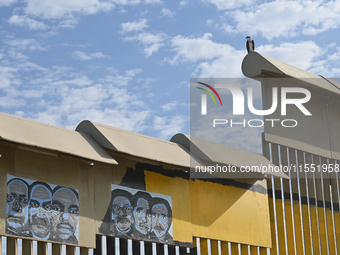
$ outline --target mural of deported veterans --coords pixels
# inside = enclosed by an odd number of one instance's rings
[[[14,178],[8,182],[7,187],[7,196],[6,219],[6,233],[9,234],[24,236],[29,236],[30,234],[27,227],[28,217],[28,193],[29,185],[24,181],[18,178]]]
[[[6,221],[6,233],[19,236],[32,237],[37,239],[48,240],[69,244],[78,244],[78,214],[79,209],[78,194],[76,190],[36,181],[16,177],[9,175],[7,177],[7,198]]]
[[[38,239],[42,239],[46,240],[49,239],[52,226],[51,224],[52,194],[52,190],[48,184],[39,182],[36,182],[31,185],[29,204],[28,208],[29,218],[29,228],[33,237]]]
[[[78,244],[77,238],[78,234],[77,225],[78,227],[79,208],[78,195],[75,191],[68,188],[58,186],[54,190],[52,200],[52,212],[51,216],[52,222],[52,228],[50,240],[64,243],[73,244]]]
[[[105,235],[109,235],[147,241],[167,243],[171,244],[173,242],[172,235],[172,220],[171,197],[160,194],[152,193],[116,185],[112,185],[111,200],[101,226],[99,232]]]

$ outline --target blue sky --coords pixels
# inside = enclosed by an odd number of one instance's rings
[[[1,33],[0,48],[0,111],[7,113],[74,130],[79,122],[86,119],[167,140],[178,132],[190,134],[189,111],[190,100],[189,85],[191,77],[228,78],[244,77],[241,71],[241,62],[246,54],[245,37],[250,34],[256,43],[256,51],[303,69],[328,77],[339,77],[339,45],[340,1],[294,1],[212,0],[190,1],[132,0],[0,0]]]

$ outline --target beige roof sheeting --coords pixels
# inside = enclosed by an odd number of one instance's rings
[[[95,141],[105,148],[112,151],[129,155],[157,162],[187,168],[182,170],[184,170],[198,166],[207,166],[211,163],[227,164],[234,165],[238,167],[242,165],[268,165],[275,166],[262,155],[219,144],[196,138],[192,138],[182,134],[178,134],[173,137],[170,142],[136,133],[85,120],[79,124],[76,130],[91,135]],[[267,174],[287,178],[287,176],[281,172],[277,173],[267,173]],[[190,146],[191,141],[195,146]],[[229,178],[224,174],[223,178]],[[191,154],[188,152],[192,150]],[[261,175],[265,174],[261,172]]]
[[[97,161],[112,164],[118,164],[105,150],[92,139],[89,135],[50,125],[10,115],[4,113],[0,113],[0,140],[11,142],[18,144],[18,147],[25,146],[22,148],[30,148],[40,150],[48,150],[59,153],[66,156],[74,156],[79,157],[93,161]]]
[[[315,90],[320,92],[340,96],[340,83],[306,71],[293,66],[287,64],[278,60],[268,57],[257,52],[251,52],[243,59],[242,66],[242,70],[243,74],[247,77],[256,79],[262,77],[264,73],[270,77],[277,78],[293,78],[300,81],[300,82],[308,84],[309,88],[313,88]]]
[[[86,120],[80,123],[75,130],[91,135],[101,146],[110,150],[150,160],[187,168],[190,168],[190,155],[186,148],[181,145],[171,142],[128,131],[97,123]]]
[[[193,155],[207,165],[214,165],[218,164],[223,165],[230,165],[238,167],[238,168],[248,166],[257,166],[259,170],[253,173],[265,175],[264,174],[272,175],[278,177],[288,178],[288,176],[281,171],[275,172],[263,172],[264,166],[274,166],[269,160],[262,155],[248,151],[209,141],[201,139],[195,137],[191,137],[183,134],[177,134],[171,138],[171,141],[176,143],[181,144],[191,151],[192,156]]]

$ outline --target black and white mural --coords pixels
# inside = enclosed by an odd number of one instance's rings
[[[69,244],[78,244],[78,226],[79,208],[78,191],[76,190],[47,183],[20,178],[11,175],[7,175],[7,197],[6,220],[6,233],[14,235],[53,241]]]
[[[163,194],[152,193],[117,185],[112,185],[111,200],[101,226],[99,230],[102,234],[148,241],[167,243],[171,244],[173,242],[172,221],[172,207],[171,196],[161,195]]]

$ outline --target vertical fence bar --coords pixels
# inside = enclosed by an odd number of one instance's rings
[[[37,241],[32,241],[32,245],[33,255],[37,255],[38,253]]]
[[[22,255],[23,254],[22,251],[22,239],[17,239],[17,253],[18,255]]]
[[[284,231],[284,235],[285,247],[286,255],[290,254],[289,253],[288,248],[287,226],[286,219],[285,199],[285,192],[284,187],[283,178],[280,178],[280,186],[281,190],[282,206],[283,221]],[[284,152],[284,148],[281,148],[281,146],[277,146],[277,152],[278,156],[277,161],[279,162],[272,162],[276,165],[281,166],[283,165],[283,161],[282,156],[286,156]]]
[[[278,224],[277,219],[276,199],[275,190],[275,180],[273,176],[271,176],[272,188],[273,206],[274,215],[275,233],[275,238],[277,251],[277,255],[279,255],[280,254],[279,243]],[[272,162],[273,161],[272,156],[273,156],[272,149],[272,144],[269,144],[270,161]]]
[[[120,255],[120,239],[117,237],[115,237],[115,255]]]
[[[294,206],[294,202],[293,183],[293,179],[295,182],[296,174],[294,169],[294,165],[296,167],[295,151],[293,149],[289,148],[287,153],[288,163],[290,167],[289,175],[290,179],[289,182],[290,200],[291,204],[292,224],[293,231],[294,249],[294,254],[297,255],[298,255],[297,250],[297,245],[296,226],[295,221]]]
[[[196,240],[197,251],[197,255],[201,255],[200,240],[201,239],[197,237]]]
[[[128,246],[128,255],[132,255],[133,253],[132,240],[130,239],[129,238],[127,242]],[[155,253],[152,254],[155,255],[156,255],[156,251]],[[153,244],[154,246],[154,243]]]
[[[101,236],[101,254],[103,255],[107,255],[107,240],[106,236]]]
[[[318,235],[319,249],[319,253],[322,254],[321,238],[320,223],[319,218],[318,201],[317,184],[316,180],[317,180],[316,178],[319,174],[317,166],[318,159],[315,155],[315,158],[314,155],[310,155],[312,156],[312,163],[316,168],[316,172],[313,172],[313,181],[315,201],[316,217],[317,221]]]
[[[207,239],[207,249],[208,255],[211,255],[211,243],[210,239]]]
[[[302,175],[302,168],[298,159],[297,151],[295,151],[296,163],[297,182],[298,193],[299,201],[299,209],[301,229],[301,234],[302,242],[303,254],[306,255],[305,241],[304,230],[303,215],[301,199],[301,190],[300,179],[300,175]]]
[[[327,253],[329,255],[330,255],[330,249],[329,240],[328,229],[327,214],[326,201],[325,197],[324,182],[323,172],[321,169],[320,173],[321,177],[321,188],[323,204],[324,216],[325,225],[326,235]],[[323,158],[319,157],[319,160],[321,167],[322,168],[324,164],[327,164],[327,161]]]
[[[313,235],[312,220],[311,215],[310,198],[309,179],[310,177],[311,179],[311,171],[313,171],[311,168],[311,163],[312,163],[311,159],[311,155],[308,153],[304,153],[304,165],[308,167],[308,171],[306,168],[305,171],[305,180],[306,190],[307,202],[308,214],[308,218],[310,237],[310,242],[311,254],[314,255],[314,250]]]
[[[52,254],[52,243],[47,243],[47,254],[50,255]]]
[[[222,252],[221,241],[218,241],[218,255],[222,255]]]
[[[145,250],[144,241],[140,241],[140,255],[145,255]]]
[[[328,162],[329,166],[328,179],[329,190],[330,196],[331,212],[332,230],[332,234],[334,238],[334,250],[333,254],[338,255],[338,242],[336,230],[337,230],[336,217],[335,215],[336,211],[336,204],[338,199],[337,194],[336,180],[335,167],[335,160],[329,158]]]

